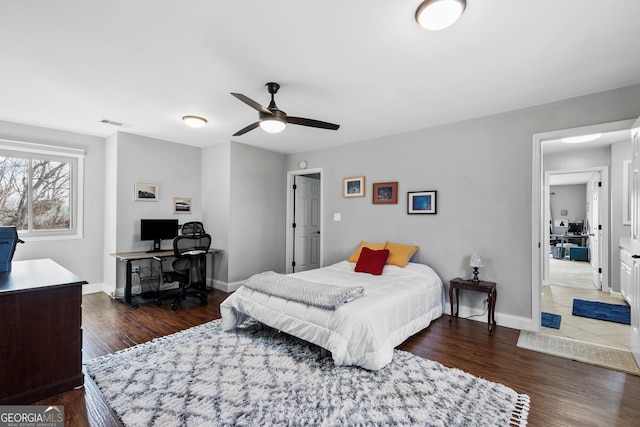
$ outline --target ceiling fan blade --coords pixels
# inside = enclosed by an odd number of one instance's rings
[[[317,120],[298,117],[294,117],[288,116],[287,121],[288,123],[306,126],[320,128],[324,129],[337,130],[339,129],[340,125],[330,123],[322,121]]]
[[[232,135],[234,136],[239,136],[244,134],[258,127],[259,127],[260,122],[256,122],[249,125]]]
[[[267,114],[272,114],[270,110],[253,100],[242,94],[236,93],[231,93],[231,96],[232,95],[246,104],[258,111]]]

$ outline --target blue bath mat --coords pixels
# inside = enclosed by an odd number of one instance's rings
[[[542,326],[551,328],[558,329],[560,328],[561,319],[560,315],[545,312],[541,312],[541,324]]]
[[[576,299],[574,298],[572,315],[591,318],[625,324],[630,324],[630,307],[627,305],[622,305]]]

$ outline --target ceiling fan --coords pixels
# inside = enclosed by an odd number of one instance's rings
[[[292,124],[333,130],[337,130],[339,125],[317,120],[305,118],[287,116],[287,114],[275,105],[274,96],[278,91],[280,87],[279,83],[270,82],[265,85],[271,95],[271,101],[268,107],[265,107],[253,100],[242,94],[236,93],[230,93],[234,96],[259,112],[259,121],[249,125],[235,133],[233,136],[240,136],[260,126],[264,130],[271,133],[276,133],[281,131],[285,128],[287,124]]]

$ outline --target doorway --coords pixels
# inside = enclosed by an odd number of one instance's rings
[[[623,303],[620,295],[611,291],[610,275],[611,267],[610,257],[602,255],[608,252],[611,233],[603,214],[611,211],[607,189],[609,170],[606,166],[545,172],[545,200],[550,201],[544,205],[550,216],[548,222],[550,231],[549,248],[545,263],[540,312],[560,316],[560,320],[552,327],[541,327],[541,333],[604,346],[629,350],[630,332],[629,326],[573,316],[573,303],[575,299],[614,304]],[[577,159],[578,153],[573,150],[555,157],[556,162],[564,158]]]
[[[290,171],[287,176],[286,261],[285,270],[286,274],[319,268],[323,265],[322,244],[322,168],[305,170]]]
[[[608,192],[608,166],[546,171],[544,175],[544,210],[546,214],[545,221],[549,226],[545,232],[544,243],[548,256],[544,258],[542,281],[548,285],[555,266],[562,270],[564,260],[574,260],[580,262],[587,262],[590,266],[575,266],[569,269],[579,273],[583,267],[590,271],[592,286],[600,290],[609,291],[609,282],[608,243],[609,239],[608,214],[610,210]]]
[[[630,136],[630,130],[634,120],[621,121],[536,134],[533,137],[532,216],[532,241],[535,246],[532,250],[532,320],[529,330],[537,332],[541,330],[541,306],[545,276],[549,268],[545,265],[549,256],[549,214],[547,210],[549,203],[549,195],[545,188],[545,177],[543,155],[543,144],[550,141],[560,141],[560,138],[599,133],[615,135],[626,134]],[[609,252],[613,249],[612,242],[605,227],[601,240],[602,251],[600,252],[603,268],[602,274],[603,288],[609,290]],[[610,226],[609,209],[600,210],[599,223]],[[600,197],[608,200],[608,195]]]

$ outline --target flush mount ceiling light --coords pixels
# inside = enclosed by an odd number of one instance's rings
[[[203,127],[206,123],[207,125],[207,120],[198,116],[188,115],[182,117],[183,120],[188,126],[196,128]]]
[[[562,141],[566,143],[581,143],[593,141],[601,137],[602,135],[601,133],[597,133],[595,134],[585,135],[581,136],[562,138]]]
[[[462,14],[466,6],[466,0],[425,0],[419,7],[416,12],[416,20],[422,27],[428,30],[435,31],[441,30],[447,28],[458,20]]]

